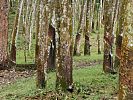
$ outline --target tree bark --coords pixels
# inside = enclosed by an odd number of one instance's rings
[[[97,33],[97,38],[98,50],[98,54],[101,54],[101,44],[100,37],[101,31],[102,27],[101,29],[102,26],[102,22],[101,24],[102,18],[102,11],[103,7],[102,4],[102,0],[100,0],[97,4],[97,23],[96,27]]]
[[[72,6],[70,1],[68,0],[64,0],[56,3],[60,3],[58,5],[58,7],[62,8],[60,10],[60,14],[58,11],[60,18],[60,30],[58,34],[59,38],[58,43],[57,60],[57,73],[56,88],[59,89],[59,88],[64,91],[66,91],[71,86],[73,81],[72,78],[72,54],[73,50],[72,49],[73,45],[72,40],[72,9],[71,5]],[[62,6],[60,5],[61,3],[62,5]]]
[[[124,7],[122,4],[120,5],[121,2],[118,0],[117,0],[118,2],[119,7],[118,10],[119,15],[118,20],[117,26],[116,37],[116,51],[114,52],[116,52],[114,66],[116,70],[119,69],[120,65],[120,60],[121,52],[122,38],[123,30],[124,20],[123,19],[126,14],[125,15],[125,10],[123,10],[123,6]]]
[[[16,47],[17,35],[19,31],[19,28],[20,24],[19,26],[20,22],[19,24],[20,20],[22,11],[24,1],[22,0],[22,1],[18,3],[18,7],[15,18],[14,25],[12,33],[12,38],[11,45],[10,58],[10,64],[12,65],[16,64]]]
[[[81,13],[78,15],[80,16],[78,20],[79,20],[78,27],[77,25],[78,28],[77,29],[76,38],[75,36],[74,50],[74,54],[72,55],[76,56],[80,56],[81,55],[80,51],[81,53],[81,44],[82,40],[81,42],[83,36],[82,32],[83,34],[83,23],[82,25],[84,15],[85,3],[85,1],[83,1],[83,4],[81,6]]]
[[[19,12],[18,10],[15,18],[15,20],[12,34],[12,39],[11,43],[12,41],[11,45],[10,58],[11,65],[12,64],[16,64],[16,38],[17,28],[18,22]]]
[[[7,65],[7,58],[8,60],[7,56],[8,52],[7,54],[8,42],[8,0],[0,0],[0,67],[8,66]]]
[[[90,27],[91,27],[90,23],[88,22],[92,21],[90,19],[91,15],[90,11],[91,13],[91,3],[90,5],[91,2],[87,0],[86,9],[86,20],[85,33],[85,40],[84,51],[84,55],[90,55],[90,46],[91,48],[90,41],[90,33],[92,32]]]
[[[105,73],[112,73],[114,71],[113,66],[113,49],[112,51],[113,47],[113,41],[114,37],[112,33],[112,28],[113,30],[112,23],[113,25],[112,20],[112,0],[105,0],[104,5],[104,58],[103,65],[103,69]]]
[[[133,10],[132,12],[133,4],[133,0],[123,0],[121,1],[122,3],[121,12],[119,13],[123,13],[121,18],[120,19],[121,24],[120,22],[120,24],[122,31],[123,34],[121,34],[122,38],[121,52],[120,59],[119,77],[119,100],[133,100],[133,36],[132,32],[133,28],[133,18],[132,20],[133,14]]]
[[[36,49],[37,50],[36,53],[36,58],[37,56],[36,60],[37,74],[37,87],[40,88],[45,88],[46,86],[46,81],[47,69],[48,53],[49,53],[48,51],[49,39],[48,35],[49,23],[49,18],[48,20],[49,16],[48,18],[49,14],[49,10],[48,12],[49,9],[47,9],[48,7],[48,1],[46,0],[45,1],[41,0],[39,2],[40,6],[38,5],[40,8],[38,13],[39,17],[38,15],[39,20],[38,20],[37,24],[39,24],[39,27],[37,27],[37,32],[40,32],[36,34],[39,36],[37,36],[38,40],[37,38],[37,44],[39,44],[35,46],[37,46]],[[37,49],[38,47],[38,51]]]

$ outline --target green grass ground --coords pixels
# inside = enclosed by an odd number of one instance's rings
[[[118,79],[117,75],[104,74],[102,70],[102,66],[100,65],[98,65],[94,66],[88,66],[87,68],[75,69],[74,70],[73,74],[75,90],[74,88],[74,94],[66,93],[65,94],[60,96],[61,99],[64,100],[103,100],[103,98],[108,98],[105,100],[116,100],[112,98],[112,97],[116,96],[117,90],[117,83]],[[44,96],[43,98],[44,98],[47,100],[54,100],[56,99],[51,99],[52,97],[51,95],[50,99],[46,99],[48,94],[51,94],[49,93],[46,94],[46,91],[52,91],[56,93],[55,90],[55,72],[52,72],[48,74],[47,82],[47,86],[46,89],[42,90],[37,90],[36,87],[35,80],[36,82],[35,76],[18,80],[14,83],[10,85],[2,87],[0,87],[0,99],[3,100],[16,100],[25,99],[25,97],[34,96],[39,95],[39,97]],[[56,95],[54,95],[53,98],[56,98]],[[63,98],[65,97],[69,99],[67,99]]]

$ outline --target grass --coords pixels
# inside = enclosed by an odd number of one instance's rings
[[[96,65],[96,66],[79,69],[74,69],[73,75],[75,88],[74,90],[75,90],[73,94],[67,94],[66,92],[65,96],[69,97],[70,100],[73,98],[76,98],[72,100],[100,100],[102,98],[107,98],[110,100],[112,100],[109,98],[113,98],[111,97],[116,96],[117,90],[117,79],[118,81],[117,75],[104,74],[102,70],[102,66],[100,65]],[[46,91],[55,91],[55,72],[52,72],[48,74],[48,80],[46,89],[42,91],[40,91],[36,89],[35,80],[35,76],[27,78],[16,80],[18,81],[10,85],[2,87],[0,87],[0,96],[1,100],[19,100],[25,97],[30,96],[34,96],[42,93],[46,93]]]
[[[84,56],[85,55],[78,56],[74,56],[74,61],[78,62],[81,61],[99,61],[103,60],[103,54],[99,54],[99,55],[95,52],[93,53],[89,56],[88,55]]]

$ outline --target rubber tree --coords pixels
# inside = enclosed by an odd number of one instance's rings
[[[121,8],[123,5],[122,4],[120,5],[121,2],[118,0],[119,10],[118,8],[118,13],[119,13],[117,25],[116,38],[116,52],[115,50],[116,54],[115,57],[115,61],[114,65],[115,69],[119,69],[120,63],[121,47],[122,43],[122,36],[121,36],[123,33],[123,28],[122,28],[124,24],[121,24],[125,22],[121,19],[124,18],[125,14],[126,15],[124,10],[121,10]]]
[[[79,3],[79,0],[77,5],[79,5],[74,8],[77,9],[77,11],[74,12],[76,13],[75,16],[78,15],[80,16],[75,20],[78,22],[77,31],[75,39],[74,48],[74,54],[72,55],[76,56],[80,56],[81,54],[81,48],[82,38],[84,37],[83,34],[83,28],[84,24],[83,26],[84,14],[86,13],[84,13],[86,8],[85,7],[85,0],[81,1],[83,2],[80,1]],[[77,13],[78,9],[77,8],[81,9],[80,10],[80,14],[78,11]]]
[[[50,42],[49,41],[48,33],[49,25],[49,8],[48,1],[46,0],[39,0],[38,2],[37,9],[38,7],[37,12],[37,22],[36,24],[38,25],[36,31],[37,32],[36,35],[36,56],[35,60],[36,59],[37,75],[37,87],[40,88],[45,88],[46,84],[47,67],[48,55],[49,55],[48,52],[49,54],[48,50],[48,46]]]
[[[72,63],[73,47],[72,30],[72,7],[71,0],[56,0],[56,6],[58,9],[56,13],[57,15],[57,22],[58,37],[57,54],[57,60],[56,77],[57,75],[56,84],[56,88],[57,90],[60,89],[64,91],[65,91],[71,86],[73,81],[72,76]]]
[[[103,69],[105,73],[112,73],[114,71],[113,66],[113,43],[114,37],[112,33],[113,28],[112,25],[113,24],[112,19],[112,14],[113,8],[112,10],[113,4],[112,0],[105,0],[104,3],[104,58],[103,65]]]
[[[98,53],[99,54],[101,54],[101,42],[100,37],[102,26],[102,8],[103,10],[102,2],[104,1],[100,0],[98,1],[97,1],[96,5],[96,9],[97,13],[96,11],[97,17],[96,15],[97,19],[96,27],[97,37],[97,43],[98,49],[97,47]]]
[[[132,34],[133,30],[133,10],[132,12],[133,4],[133,0],[122,0],[121,3],[122,4],[120,14],[121,15],[123,16],[120,19],[120,26],[122,26],[121,30],[122,32],[121,36],[122,36],[121,52],[120,56],[120,60],[119,77],[119,100],[133,100],[133,32]]]
[[[7,66],[7,58],[8,60],[7,55],[8,41],[8,0],[0,0],[0,24],[1,22],[0,27],[0,66],[2,67]]]
[[[17,9],[15,18],[14,23],[12,34],[11,46],[10,55],[10,64],[16,64],[16,46],[17,36],[19,29],[20,24],[19,26],[20,22],[20,20],[23,7],[24,0],[21,0],[18,4],[18,9]]]
[[[90,46],[91,48],[90,41],[90,36],[91,30],[90,26],[91,27],[90,22],[91,20],[90,19],[91,15],[90,17],[91,13],[91,2],[88,0],[86,2],[86,17],[85,15],[86,19],[85,32],[85,40],[84,51],[84,55],[90,55]]]

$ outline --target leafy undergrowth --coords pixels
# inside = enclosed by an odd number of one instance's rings
[[[118,76],[116,75],[104,74],[102,71],[102,66],[100,65],[95,65],[95,67],[89,67],[78,69],[74,69],[73,75],[74,81],[74,91],[71,95],[71,93],[65,93],[61,92],[61,91],[57,93],[55,90],[55,72],[52,72],[48,74],[48,76],[47,80],[48,80],[46,89],[44,90],[37,90],[36,87],[35,76],[30,77],[17,80],[16,82],[10,85],[5,85],[7,86],[0,87],[0,100],[21,100],[19,99],[26,100],[56,100],[54,99],[61,100],[115,100],[115,99],[117,95],[117,86]]]

